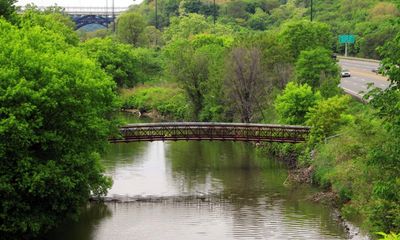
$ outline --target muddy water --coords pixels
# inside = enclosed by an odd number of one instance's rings
[[[107,155],[102,158],[107,170],[107,174],[113,178],[114,184],[107,197],[118,201],[101,204],[90,204],[77,223],[67,223],[49,235],[48,239],[77,239],[81,240],[114,239],[171,239],[178,240],[201,239],[344,239],[348,237],[344,228],[334,216],[333,209],[306,200],[315,190],[307,186],[289,186],[284,184],[287,177],[287,171],[284,165],[257,152],[254,146],[247,143],[219,142],[153,142],[149,143],[135,143],[111,145]]]

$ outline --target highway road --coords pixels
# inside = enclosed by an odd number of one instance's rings
[[[389,86],[389,82],[386,77],[372,72],[372,70],[376,69],[380,66],[378,62],[372,62],[359,60],[345,59],[339,59],[339,64],[343,70],[344,69],[349,70],[351,74],[351,77],[342,78],[341,80],[340,87],[347,93],[360,98],[369,90],[367,88],[369,83],[373,83],[375,87],[383,89],[387,88]]]

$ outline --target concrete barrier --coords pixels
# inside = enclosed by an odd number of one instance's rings
[[[340,59],[351,60],[358,61],[371,62],[375,63],[379,63],[381,62],[380,60],[370,59],[361,58],[353,57],[348,57],[337,55],[337,58]]]

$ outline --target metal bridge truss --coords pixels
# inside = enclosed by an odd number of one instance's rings
[[[115,16],[117,16],[126,11],[130,8],[126,7],[113,7],[115,8],[109,7],[68,7],[56,6],[54,7],[59,7],[62,11],[63,12],[69,15],[90,15],[111,16],[113,11]],[[40,11],[45,11],[50,7],[44,6],[39,6],[36,8]],[[25,5],[18,8],[19,13],[20,12],[24,12],[26,9]]]
[[[100,7],[60,7],[63,13],[71,16],[73,20],[76,24],[76,30],[86,25],[91,24],[98,24],[103,26],[108,27],[110,23],[113,23],[116,17],[125,11],[127,11],[129,7],[116,7],[112,8]],[[45,11],[48,7],[41,6],[36,8],[41,11]],[[25,11],[27,9],[24,7],[20,7],[18,11],[21,12]]]
[[[112,17],[96,15],[81,15],[77,16],[72,16],[72,18],[76,24],[76,29],[78,29],[86,25],[93,24],[98,24],[103,26],[107,28],[110,23],[114,22],[114,20]]]
[[[264,124],[251,124],[229,123],[183,123],[160,123],[130,124],[120,128],[120,137],[110,138],[109,141],[113,143],[126,142],[153,141],[166,141],[170,140],[174,141],[183,140],[210,140],[233,141],[275,142],[290,143],[295,143],[304,142],[309,134],[310,128],[301,126],[274,125]]]

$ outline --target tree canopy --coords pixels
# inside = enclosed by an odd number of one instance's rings
[[[131,44],[136,47],[139,43],[141,34],[144,30],[146,25],[144,20],[142,16],[140,14],[133,12],[126,12],[118,17],[116,26],[117,30],[117,35],[120,40],[125,43]]]
[[[315,106],[321,97],[319,92],[314,93],[311,87],[306,84],[300,85],[293,82],[289,82],[286,86],[282,94],[277,97],[275,103],[275,107],[281,122],[285,124],[301,125],[306,123],[306,115],[309,111],[311,107]]]
[[[16,10],[16,9],[14,5],[16,2],[16,0],[0,0],[0,17],[4,17],[6,19],[11,20],[12,17]]]
[[[91,194],[100,195],[105,193],[111,182],[108,178],[102,175],[102,168],[99,163],[99,153],[105,145],[107,138],[114,128],[110,117],[116,106],[115,83],[96,64],[81,53],[79,49],[65,42],[65,38],[41,26],[23,26],[19,28],[4,21],[0,20],[0,99],[0,179],[0,190],[2,211],[0,215],[0,230],[2,237],[10,239],[32,237],[53,227],[68,216],[75,215]]]

